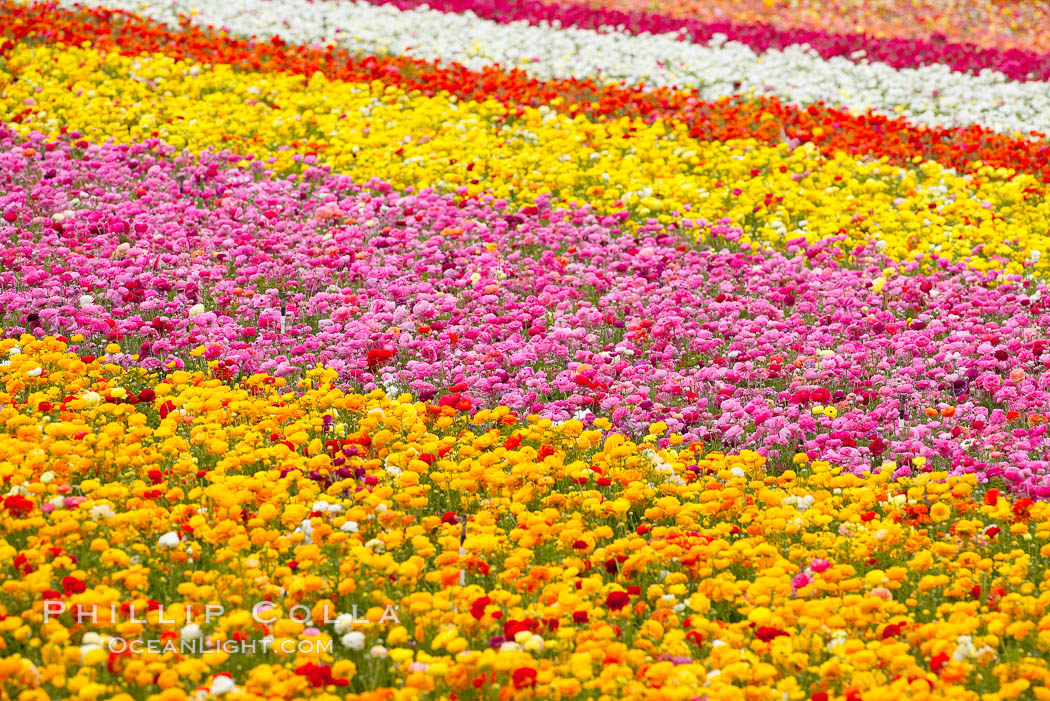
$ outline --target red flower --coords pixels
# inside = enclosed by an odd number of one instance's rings
[[[121,658],[132,656],[130,646],[125,646],[124,649],[119,652],[110,651],[108,656],[107,669],[111,674],[119,674],[124,666],[122,665],[117,665]]]
[[[296,669],[296,674],[307,678],[312,686],[316,688],[322,688],[329,685],[344,686],[348,685],[348,680],[344,679],[333,679],[330,665],[320,665],[312,663],[308,663]]]
[[[761,626],[756,629],[755,634],[758,639],[764,642],[769,642],[778,637],[787,636],[788,634],[784,631],[777,628],[765,626]]]
[[[995,489],[990,489],[984,496],[984,504],[991,506],[996,506],[998,501],[999,494],[999,490]]]
[[[1027,520],[1029,517],[1029,509],[1034,505],[1034,501],[1030,498],[1024,497],[1015,502],[1012,508],[1012,512],[1017,520]]]
[[[537,626],[536,622],[531,619],[526,619],[519,621],[514,620],[505,622],[503,627],[504,633],[504,637],[508,639],[513,639],[517,633],[523,631],[534,632]]]
[[[622,609],[628,605],[629,601],[629,596],[627,592],[621,591],[613,591],[607,595],[605,603],[608,608],[613,611],[617,611]]]
[[[818,388],[810,391],[810,399],[815,402],[823,404],[829,402],[831,398],[831,394],[826,388]]]
[[[492,603],[491,597],[483,596],[473,602],[470,613],[475,620],[481,620],[483,617],[487,606]]]
[[[514,686],[519,689],[529,686],[536,686],[537,671],[533,668],[523,667],[515,670],[512,675]]]
[[[6,510],[19,517],[28,515],[34,508],[34,503],[23,495],[12,495],[4,498],[3,505]]]
[[[438,406],[447,406],[456,408],[460,401],[462,401],[462,395],[458,393],[452,393],[443,396],[439,399]]]
[[[383,365],[394,357],[396,351],[384,349],[373,349],[368,352],[367,357],[367,362],[369,369],[374,370]]]
[[[896,637],[900,635],[901,631],[902,624],[898,623],[894,624],[888,624],[884,629],[881,637],[885,640],[886,639]]]
[[[72,576],[67,576],[62,578],[61,583],[66,595],[83,593],[86,589],[86,584],[82,581]]]
[[[950,658],[948,654],[944,652],[942,652],[932,657],[930,664],[931,671],[935,673],[939,673],[940,669],[947,663]]]
[[[580,610],[573,613],[573,619],[574,623],[581,624],[587,623],[589,620],[589,616],[587,611]]]

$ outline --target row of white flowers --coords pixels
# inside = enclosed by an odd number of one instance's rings
[[[455,61],[475,70],[492,64],[519,67],[538,78],[597,78],[617,82],[699,89],[706,99],[742,94],[774,95],[794,104],[825,103],[858,112],[870,110],[893,116],[903,116],[916,125],[942,126],[981,125],[1006,133],[1050,132],[1050,87],[1044,82],[1016,82],[991,69],[976,75],[954,72],[946,65],[931,65],[915,69],[896,69],[884,63],[858,63],[845,58],[823,59],[803,45],[757,54],[745,45],[716,38],[704,46],[676,40],[673,35],[635,35],[612,31],[601,32],[522,22],[506,24],[480,19],[471,13],[453,14],[421,8],[408,11],[351,0],[312,2],[305,0],[107,0],[103,6],[131,11],[174,24],[179,15],[192,15],[196,23],[224,28],[232,34],[268,38],[276,34],[291,43],[335,42],[364,54],[394,54],[429,60]]]

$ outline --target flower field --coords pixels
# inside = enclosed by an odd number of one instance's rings
[[[568,699],[847,701],[1050,699],[1050,216],[1050,5],[1040,2],[798,0],[499,2],[492,0],[109,0],[106,4],[0,0],[0,698],[7,700],[358,699],[373,701]]]

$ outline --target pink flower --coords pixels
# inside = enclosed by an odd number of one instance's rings
[[[884,587],[875,587],[870,593],[871,596],[879,598],[885,601],[890,601],[893,599],[892,592],[888,589]]]
[[[831,563],[823,558],[813,559],[808,568],[813,572],[818,573],[822,573],[830,569]]]

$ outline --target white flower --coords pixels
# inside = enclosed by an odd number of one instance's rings
[[[94,298],[90,295],[83,295],[79,297],[79,301],[81,308],[86,307],[94,305]]]
[[[205,313],[205,308],[203,304],[199,303],[192,306],[188,309],[188,314],[189,318],[194,318],[200,315]]]
[[[964,662],[974,657],[976,653],[976,649],[973,643],[972,637],[968,635],[960,635],[957,640],[957,646],[951,658],[958,662]]]
[[[107,504],[98,504],[91,508],[89,514],[91,519],[95,521],[104,520],[109,520],[114,518],[115,514],[112,508]],[[175,534],[175,545],[178,545],[178,536]],[[157,542],[162,547],[167,547],[160,541]]]
[[[305,537],[305,542],[312,545],[312,525],[309,518],[307,518],[302,521],[300,526],[293,532],[299,533],[303,533]]]
[[[86,657],[91,651],[96,650],[102,649],[102,646],[100,644],[91,643],[87,644],[82,644],[80,647],[80,654],[81,662],[83,662]]]
[[[36,367],[26,372],[29,377],[39,377],[42,373],[42,368]]]
[[[355,617],[351,614],[344,613],[339,615],[333,623],[333,627],[337,635],[344,635],[352,630],[352,627],[355,621]]]
[[[340,640],[341,644],[345,647],[352,650],[358,651],[363,649],[366,641],[365,635],[359,631],[352,631],[343,635]]]
[[[369,655],[374,658],[381,659],[387,657],[387,650],[384,646],[380,645],[375,645],[369,650]]]
[[[94,406],[100,403],[101,397],[98,393],[93,391],[89,391],[84,394],[81,398],[85,401],[91,406]]]
[[[231,677],[225,674],[221,674],[215,676],[210,687],[209,693],[214,696],[225,694],[234,690],[236,687],[235,683]]]
[[[829,652],[837,647],[844,645],[847,639],[847,635],[845,631],[840,630],[833,632],[831,640],[825,645]]]
[[[814,495],[807,495],[802,496],[790,495],[781,500],[782,505],[786,506],[791,505],[795,506],[800,513],[804,513],[810,509],[815,501]]]
[[[351,533],[357,533],[359,529],[359,526],[357,522],[348,520],[340,528],[341,531]]]
[[[533,634],[522,644],[523,650],[527,652],[534,652],[538,653],[543,651],[544,647],[544,641],[541,636]]]
[[[191,624],[184,625],[180,631],[180,640],[184,642],[190,642],[201,638],[203,633],[201,627],[197,624],[191,623]]]
[[[170,531],[161,536],[158,540],[158,547],[165,548],[174,548],[179,544],[180,540],[178,534],[174,531]]]

